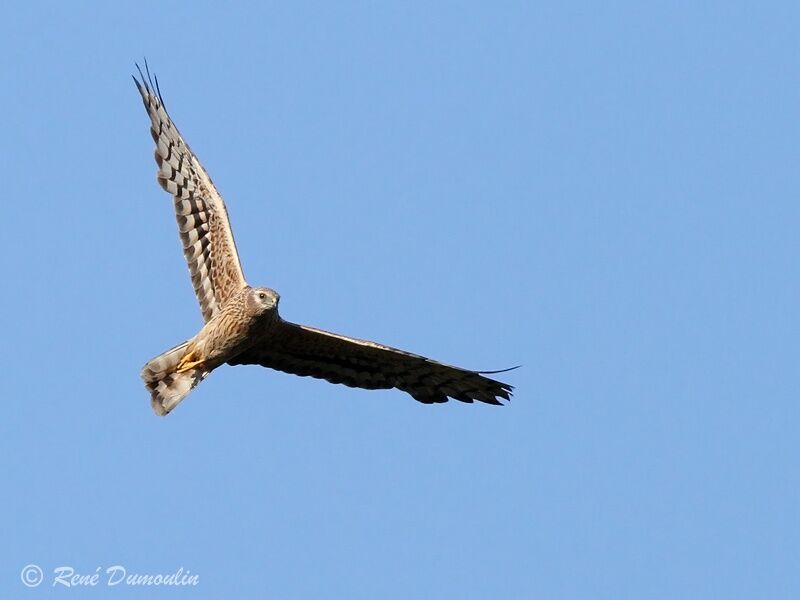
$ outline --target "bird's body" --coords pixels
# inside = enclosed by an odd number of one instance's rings
[[[442,364],[425,357],[379,344],[284,321],[278,314],[279,295],[272,289],[251,287],[244,278],[224,203],[210,178],[167,114],[157,86],[140,72],[142,82],[134,79],[151,121],[151,133],[156,145],[155,157],[159,168],[158,181],[173,197],[176,219],[191,277],[205,323],[193,338],[159,355],[146,364],[141,375],[150,394],[153,408],[158,415],[166,415],[201,381],[212,371],[223,364],[255,364],[298,375],[325,379],[331,382],[368,389],[399,388],[423,403],[445,402],[449,397],[465,402],[479,401],[490,404],[500,404],[498,398],[510,399],[512,386],[485,377],[482,373]]]
[[[277,310],[278,294],[266,288],[251,288],[247,285],[239,292],[233,295],[205,325],[191,341],[187,349],[187,358],[183,359],[186,364],[194,361],[191,357],[201,357],[200,362],[210,371],[250,348],[257,338],[255,334],[263,334],[278,318]]]
[[[166,414],[198,383],[216,368],[251,348],[254,342],[263,337],[268,337],[268,333],[278,319],[277,308],[279,297],[273,289],[244,287],[231,296],[193,338],[149,361],[142,370],[142,376],[153,397],[153,409],[160,414]]]

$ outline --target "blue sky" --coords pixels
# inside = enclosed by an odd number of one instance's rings
[[[800,596],[798,389],[800,270],[798,11],[796,4],[693,3],[385,3],[185,4],[147,2],[7,5],[0,23],[3,193],[2,398],[6,408],[0,427],[3,480],[0,598],[92,595],[96,597],[453,598],[784,598]],[[421,405],[398,391],[361,391],[252,367],[220,368],[166,419],[155,418],[137,373],[147,359],[194,334],[202,323],[180,250],[169,198],[156,184],[148,121],[129,75],[144,55],[158,74],[168,109],[226,199],[249,282],[278,289],[284,318],[382,342],[473,369],[525,366],[504,376],[517,390],[510,406]],[[53,588],[53,570],[64,565],[86,575],[115,565],[140,574],[168,574],[182,568],[200,576],[195,588]],[[19,578],[28,563],[41,566],[45,581],[29,591]]]

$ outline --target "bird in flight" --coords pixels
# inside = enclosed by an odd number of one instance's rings
[[[243,274],[224,202],[203,166],[184,140],[165,109],[157,78],[152,78],[145,62],[145,73],[136,65],[141,79],[133,78],[151,122],[151,135],[156,145],[157,181],[172,196],[180,238],[205,324],[194,337],[155,357],[142,368],[141,376],[151,395],[151,403],[156,415],[166,415],[176,407],[196,385],[220,365],[259,365],[299,376],[309,376],[352,387],[368,389],[399,389],[426,404],[446,402],[450,398],[469,403],[476,401],[497,405],[511,397],[512,386],[484,376],[504,371],[477,372],[448,365],[421,356],[370,341],[353,338],[283,320],[278,314],[279,294],[270,288],[249,286]]]

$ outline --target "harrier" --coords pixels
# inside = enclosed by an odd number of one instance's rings
[[[133,77],[151,121],[151,134],[156,145],[157,179],[162,188],[172,195],[181,242],[205,324],[197,335],[152,359],[144,367],[140,375],[150,393],[153,410],[159,415],[167,415],[208,374],[220,365],[259,365],[292,374],[317,378],[353,387],[369,389],[400,389],[422,403],[442,403],[450,398],[469,403],[477,401],[500,406],[500,399],[510,400],[512,386],[483,376],[501,371],[477,372],[442,364],[425,357],[375,343],[285,321],[278,314],[279,295],[273,289],[249,286],[243,274],[224,202],[204,168],[184,140],[166,111],[157,80],[139,70],[141,81]]]

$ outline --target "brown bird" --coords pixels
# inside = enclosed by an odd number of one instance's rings
[[[476,401],[497,405],[511,397],[512,386],[483,376],[503,371],[477,372],[443,364],[425,357],[375,343],[284,321],[278,314],[279,294],[272,289],[250,287],[244,278],[224,202],[204,168],[184,140],[165,109],[157,79],[152,79],[145,63],[145,75],[137,65],[141,81],[133,77],[151,121],[151,134],[156,144],[157,180],[164,189],[172,195],[180,237],[205,324],[193,338],[155,357],[144,366],[141,375],[151,395],[152,406],[157,415],[166,415],[201,381],[213,370],[221,365],[256,364],[292,374],[317,378],[358,388],[373,389],[398,388],[422,403],[442,403],[450,398],[469,403]]]

